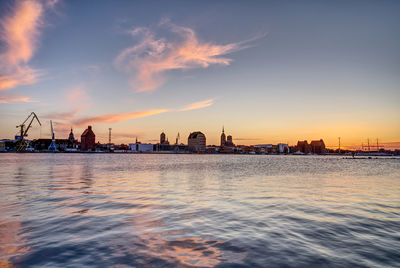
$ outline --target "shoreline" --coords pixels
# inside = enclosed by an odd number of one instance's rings
[[[36,152],[22,152],[18,153],[14,151],[10,152],[6,152],[2,151],[0,154],[118,154],[135,155],[139,155],[143,154],[148,155],[244,155],[267,156],[301,156],[299,157],[308,156],[340,156],[344,159],[400,159],[400,156],[392,155],[375,155],[373,154],[369,155],[365,155],[365,154],[352,157],[351,155],[335,154],[260,154],[238,153],[200,153],[180,152],[176,153],[176,152],[120,152],[86,152],[82,151],[70,152],[52,152],[48,151]]]

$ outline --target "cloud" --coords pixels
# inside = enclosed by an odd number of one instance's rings
[[[4,103],[17,102],[23,102],[27,103],[28,102],[32,102],[32,100],[28,97],[0,97],[0,103]]]
[[[4,43],[4,48],[0,53],[0,90],[6,90],[21,85],[28,85],[37,82],[38,78],[43,72],[31,68],[28,64],[32,58],[37,48],[38,42],[43,24],[43,17],[45,9],[48,5],[53,6],[58,1],[52,1],[42,2],[38,0],[21,0],[16,2],[14,8],[4,17],[0,21],[0,42]]]
[[[69,121],[73,119],[81,110],[80,108],[75,108],[71,110],[64,112],[54,112],[41,115],[41,117],[54,120],[62,120]]]
[[[57,130],[68,130],[70,126],[78,127],[86,127],[87,125],[102,124],[111,124],[120,122],[125,120],[145,117],[163,113],[181,111],[186,111],[208,107],[214,103],[214,99],[209,99],[203,101],[192,103],[180,109],[155,109],[125,113],[108,114],[95,116],[90,116],[78,115],[82,110],[86,108],[80,104],[75,108],[65,112],[55,112],[44,114],[39,117],[43,118],[52,119],[56,127],[57,125]],[[71,90],[70,94],[67,94],[66,99],[74,100],[83,98],[84,99],[87,97],[86,92],[80,87],[75,87],[75,90]]]
[[[188,105],[183,108],[182,108],[178,111],[187,111],[192,110],[205,108],[210,106],[213,105],[214,101],[213,99],[209,99],[202,101],[193,103]]]
[[[167,112],[169,110],[163,109],[152,109],[154,110],[141,111],[129,113],[113,114],[105,114],[107,115],[81,117],[73,120],[72,123],[75,125],[80,126],[84,126],[90,124],[113,123],[117,123],[125,120],[130,119],[145,117],[153,115]]]
[[[128,32],[133,36],[138,36],[141,38],[139,43],[122,51],[115,60],[115,66],[119,69],[130,74],[133,74],[132,85],[137,92],[151,91],[161,86],[166,80],[164,73],[170,70],[183,70],[195,68],[206,68],[213,64],[222,65],[229,65],[232,60],[223,56],[248,47],[248,43],[260,37],[247,40],[242,42],[220,45],[210,42],[204,42],[198,39],[195,33],[192,29],[186,27],[178,26],[167,21],[162,23],[158,26],[167,29],[167,37],[157,38],[155,33],[148,28],[142,27],[136,28]]]
[[[240,141],[244,141],[257,140],[261,140],[261,138],[235,138],[235,140]]]

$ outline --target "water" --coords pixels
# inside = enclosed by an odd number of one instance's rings
[[[400,159],[343,159],[339,157],[230,155],[192,155],[52,154],[0,154],[0,267],[189,267],[193,266],[244,267],[297,267],[302,266],[325,267],[400,267]]]

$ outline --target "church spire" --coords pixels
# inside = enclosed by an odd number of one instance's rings
[[[224,125],[222,129],[221,139],[220,146],[223,147],[225,145],[226,141],[226,136],[224,132]]]

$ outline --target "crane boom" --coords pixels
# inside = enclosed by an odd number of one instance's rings
[[[17,145],[16,150],[17,152],[21,152],[24,151],[27,145],[25,138],[26,137],[28,136],[28,131],[31,127],[34,120],[36,119],[40,126],[41,126],[40,120],[34,112],[30,112],[32,113],[23,121],[23,123],[17,126],[16,127],[16,128],[20,128],[19,134],[21,135],[18,137],[19,141]],[[25,123],[29,121],[30,117],[31,119],[27,127],[25,129]]]
[[[54,133],[53,129],[52,120],[50,120],[51,129],[52,139],[54,139]]]

